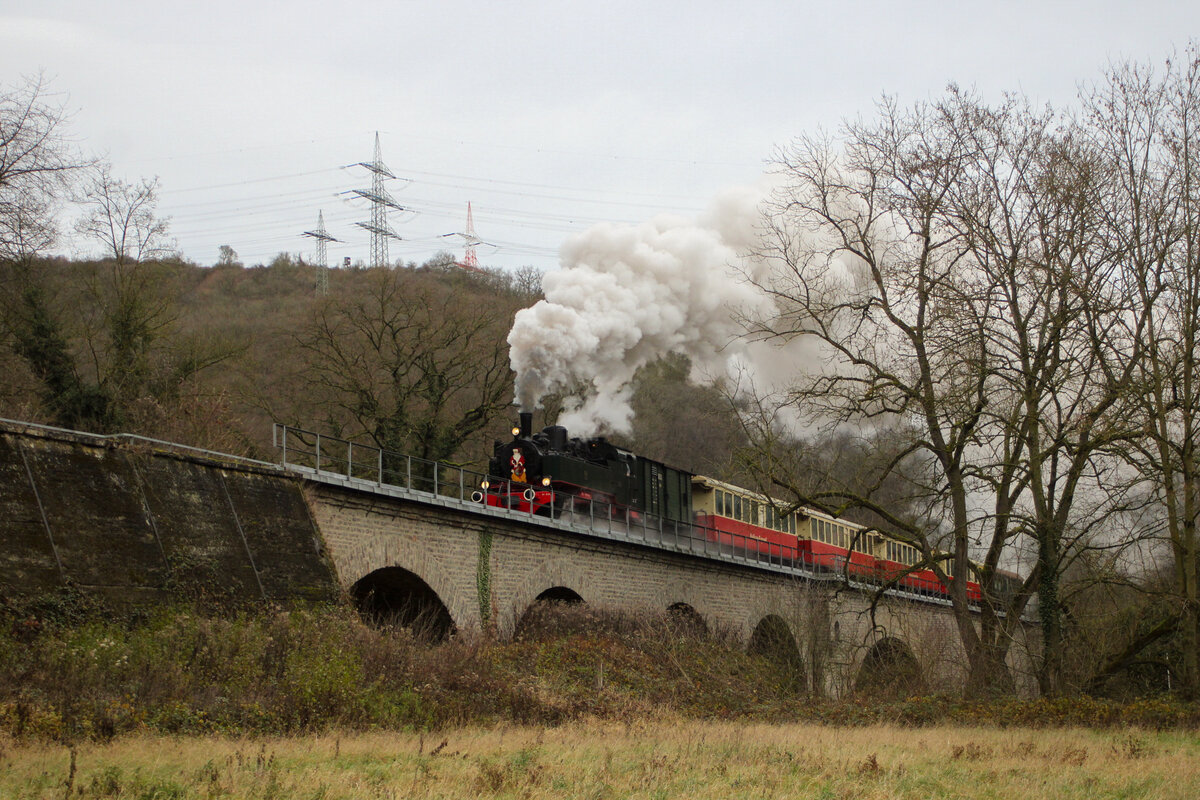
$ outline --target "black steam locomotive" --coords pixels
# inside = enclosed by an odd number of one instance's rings
[[[532,434],[532,413],[522,412],[511,442],[496,441],[489,465],[489,476],[475,496],[476,501],[493,506],[553,517],[574,513],[605,516],[636,522],[643,513],[669,522],[692,523],[692,475],[619,448],[602,437],[583,439],[570,437],[563,426],[548,426]]]

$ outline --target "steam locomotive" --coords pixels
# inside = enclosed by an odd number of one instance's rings
[[[549,426],[533,434],[531,413],[522,412],[510,442],[495,441],[488,475],[472,498],[489,506],[559,519],[602,519],[622,525],[643,526],[712,543],[723,552],[750,555],[759,560],[841,574],[871,582],[894,581],[898,587],[926,595],[947,596],[949,591],[930,567],[912,569],[923,560],[917,548],[855,524],[804,508],[788,512],[763,495],[708,477],[679,470],[615,446],[604,438],[570,438],[563,426]],[[980,585],[968,576],[966,592],[971,603],[982,601]],[[944,572],[954,579],[952,559],[941,560]]]
[[[553,517],[569,513],[599,513],[609,518],[636,523],[647,515],[672,523],[692,523],[691,474],[623,450],[602,437],[586,439],[570,438],[563,426],[549,426],[532,435],[532,413],[521,412],[519,426],[512,429],[513,440],[508,443],[496,442],[489,464],[489,477],[474,498],[493,506]]]

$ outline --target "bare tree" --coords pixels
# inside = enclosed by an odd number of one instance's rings
[[[238,254],[231,246],[226,244],[219,247],[219,252],[217,266],[242,266]]]
[[[1013,629],[1035,590],[1039,590],[1046,644],[1041,683],[1048,693],[1060,690],[1058,662],[1062,644],[1057,580],[1115,504],[1103,494],[1106,447],[1127,433],[1120,420],[1137,339],[1111,274],[1113,262],[1094,234],[1095,158],[1054,114],[1034,111],[1018,96],[992,108],[952,87],[941,101],[904,110],[885,99],[877,122],[847,125],[840,143],[809,138],[780,153],[776,162],[785,184],[771,210],[766,256],[778,266],[762,287],[776,296],[781,314],[758,325],[760,337],[816,337],[831,355],[828,370],[798,378],[783,401],[813,420],[832,426],[878,427],[890,419],[896,443],[892,458],[877,468],[876,478],[856,488],[839,481],[815,490],[777,473],[773,482],[800,502],[840,513],[856,507],[872,511],[885,531],[918,547],[928,565],[948,586],[970,670],[968,692],[979,693],[1008,683],[1005,661]],[[1036,566],[1020,591],[1007,591],[999,570],[1022,544],[1033,550]],[[907,481],[910,507],[923,507],[922,514],[902,516],[881,502],[879,489]],[[780,464],[778,435],[768,426],[759,426],[759,445],[767,471]],[[966,578],[973,575],[984,589],[985,600],[977,618],[967,599]]]
[[[892,533],[915,544],[948,586],[971,667],[972,691],[997,680],[969,613],[965,581],[951,581],[946,573],[968,576],[972,527],[968,454],[987,407],[991,359],[984,328],[996,302],[991,293],[970,286],[975,274],[965,268],[969,249],[960,232],[943,223],[949,196],[962,165],[964,144],[942,134],[935,109],[919,108],[907,114],[885,100],[879,125],[847,125],[841,148],[828,139],[803,138],[777,156],[775,165],[786,181],[772,209],[766,255],[781,266],[762,288],[775,295],[783,313],[760,324],[757,334],[770,337],[816,337],[828,348],[835,366],[826,372],[798,377],[784,401],[806,416],[831,425],[868,424],[874,419],[896,417],[909,419],[910,442],[893,463],[919,450],[928,455],[931,477],[929,519],[946,513],[952,537],[953,564],[936,563],[935,529],[898,517],[867,494],[858,495],[839,485],[823,491],[806,491],[787,475],[773,474],[770,479],[800,502],[838,513],[856,506],[868,508],[888,524]],[[757,434],[768,465],[780,464],[774,428],[765,425]]]
[[[508,365],[506,335],[513,310],[487,294],[445,290],[436,275],[380,269],[369,276],[369,292],[333,295],[317,311],[313,323],[297,340],[307,356],[306,376],[329,424],[347,435],[365,435],[381,448],[433,460],[447,459],[509,406],[513,377]]]
[[[104,247],[105,255],[119,266],[165,257],[173,253],[173,242],[169,236],[169,219],[158,216],[156,212],[158,183],[157,178],[142,180],[136,183],[125,182],[112,176],[110,164],[102,163],[93,167],[77,194],[77,200],[86,214],[76,222],[76,232],[98,242]]]
[[[54,235],[53,214],[55,203],[65,195],[71,178],[86,162],[73,148],[65,132],[67,114],[64,105],[49,98],[44,80],[39,76],[12,87],[0,87],[0,257],[11,259],[23,254],[39,252],[53,242]]]
[[[1178,635],[1183,654],[1182,685],[1189,698],[1200,697],[1200,449],[1200,209],[1200,53],[1194,44],[1180,56],[1168,60],[1158,75],[1150,66],[1130,63],[1114,67],[1084,97],[1084,112],[1097,147],[1107,156],[1108,190],[1102,228],[1112,250],[1120,254],[1121,282],[1134,304],[1132,314],[1142,321],[1138,341],[1142,356],[1132,387],[1139,404],[1133,424],[1141,433],[1122,453],[1138,472],[1136,480],[1153,501],[1158,512],[1149,514],[1152,530],[1163,532],[1173,569],[1172,602],[1154,604],[1159,613],[1128,635],[1123,646],[1112,650],[1095,678],[1100,681],[1133,663],[1141,652],[1163,637]],[[1157,590],[1156,575],[1145,576],[1153,591]]]
[[[1060,582],[1074,559],[1085,553],[1112,513],[1123,507],[1123,496],[1107,490],[1117,469],[1108,448],[1128,438],[1127,412],[1133,398],[1129,384],[1139,358],[1141,317],[1133,313],[1120,279],[1120,261],[1101,234],[1101,210],[1106,193],[1102,156],[1084,142],[1080,131],[1011,97],[1000,109],[990,109],[970,100],[955,103],[954,128],[969,144],[965,168],[957,181],[947,220],[969,241],[971,261],[998,300],[995,316],[985,323],[995,370],[990,396],[1007,398],[977,431],[980,441],[1002,456],[980,472],[986,491],[995,498],[978,570],[982,583],[999,568],[1006,547],[1023,539],[1035,555],[1034,570],[1042,628],[1041,689],[1049,695],[1063,691],[1062,670],[1064,639]],[[988,631],[991,608],[986,603],[981,613],[983,630]]]

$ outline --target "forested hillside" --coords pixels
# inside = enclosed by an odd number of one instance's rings
[[[0,387],[0,416],[103,433],[128,432],[243,455],[271,459],[271,422],[284,422],[428,458],[482,465],[494,438],[506,436],[516,414],[506,338],[514,313],[540,297],[535,281],[501,272],[470,273],[442,259],[411,268],[330,270],[328,295],[316,293],[316,267],[283,256],[270,266],[219,265],[208,268],[172,261],[127,264],[42,259],[10,267],[2,289],[0,367],[9,378]],[[694,470],[725,474],[741,439],[736,417],[720,392],[687,384],[687,362],[673,357],[642,372],[633,435],[622,442],[663,460]],[[552,422],[557,410],[552,403],[537,422]]]

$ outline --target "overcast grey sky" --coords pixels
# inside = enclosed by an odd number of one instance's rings
[[[992,96],[1011,88],[1059,106],[1070,104],[1079,82],[1092,80],[1113,59],[1159,60],[1200,34],[1200,4],[1181,2],[802,2],[509,2],[505,3],[222,0],[189,4],[161,0],[3,0],[0,4],[0,82],[10,85],[41,70],[72,111],[71,131],[82,147],[110,158],[118,177],[160,177],[161,205],[184,256],[205,265],[215,262],[220,244],[230,244],[247,264],[269,261],[280,250],[312,256],[312,241],[303,237],[323,210],[328,231],[345,242],[330,245],[330,263],[369,258],[369,235],[352,223],[369,218],[369,209],[347,191],[370,186],[367,171],[345,166],[370,159],[377,130],[387,165],[399,176],[388,188],[413,213],[392,215],[391,225],[406,241],[390,243],[390,258],[421,261],[440,249],[463,250],[450,234],[464,230],[467,201],[472,202],[483,264],[554,269],[562,240],[598,221],[636,222],[662,212],[693,214],[722,188],[755,181],[774,148],[795,136],[871,110],[883,91],[907,103],[937,95],[950,80]]]

